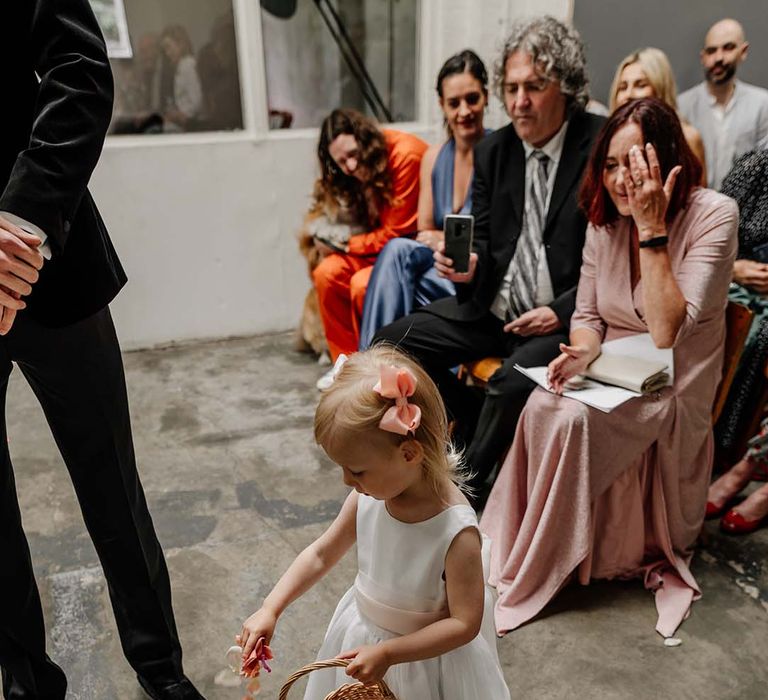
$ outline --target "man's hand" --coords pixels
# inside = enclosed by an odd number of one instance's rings
[[[39,271],[42,267],[44,259],[39,250],[41,239],[16,226],[3,217],[0,217],[0,335],[5,335],[10,331],[18,311],[24,309],[27,305],[20,298],[32,292],[32,285],[39,279]]]
[[[734,262],[733,277],[733,281],[743,286],[762,294],[768,293],[768,264],[762,263],[747,259],[739,259]]]
[[[523,337],[546,335],[560,328],[562,324],[553,310],[548,306],[538,307],[524,313],[512,322],[506,324],[503,329],[506,333],[514,333]]]
[[[438,275],[455,283],[469,283],[473,278],[476,271],[478,256],[475,252],[470,253],[468,271],[464,273],[455,272],[453,265],[453,260],[444,256],[445,246],[444,241],[439,243],[437,248],[433,254],[435,265]]]
[[[0,336],[4,336],[9,332],[15,320],[18,309],[3,305],[3,300],[7,297],[21,304],[21,308],[25,308],[26,304],[20,298],[17,292],[14,292],[0,285]]]
[[[335,658],[344,659],[352,659],[346,670],[346,674],[365,684],[372,684],[382,680],[391,663],[382,644],[358,647],[340,654]]]
[[[0,284],[22,296],[28,295],[31,291],[31,285],[38,281],[39,271],[43,265],[44,259],[39,250],[41,243],[40,238],[27,232],[11,223],[6,219],[0,216]]]

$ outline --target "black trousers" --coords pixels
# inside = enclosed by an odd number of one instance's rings
[[[480,492],[513,439],[519,416],[535,383],[514,369],[515,363],[525,367],[546,365],[559,354],[559,343],[569,341],[564,330],[545,336],[524,337],[503,332],[503,323],[489,312],[478,320],[460,321],[437,316],[426,307],[383,328],[375,335],[374,342],[386,342],[394,345],[418,359],[438,386],[449,414],[457,423],[459,441],[464,443],[466,463],[474,475],[469,484]],[[489,380],[483,396],[457,379],[450,368],[488,356],[504,357],[502,365]]]
[[[73,483],[84,519],[103,567],[124,653],[137,674],[160,682],[178,680],[182,675],[181,650],[172,610],[170,582],[162,550],[157,539],[136,469],[122,359],[109,310],[105,308],[93,316],[68,327],[55,329],[43,327],[21,312],[8,336],[0,337],[0,395],[3,407],[13,361],[18,365],[40,402]],[[27,542],[22,528],[13,470],[8,450],[4,417],[0,429],[0,662],[5,700],[37,699],[64,700],[66,685],[65,673],[46,655],[44,621]]]

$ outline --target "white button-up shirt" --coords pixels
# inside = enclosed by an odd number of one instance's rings
[[[709,187],[719,190],[723,180],[738,157],[759,147],[768,140],[768,90],[736,80],[730,101],[724,106],[718,105],[704,81],[678,96],[678,106],[680,115],[700,131],[704,143]]]

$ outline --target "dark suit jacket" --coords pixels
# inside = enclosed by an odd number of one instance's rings
[[[112,76],[102,35],[88,0],[4,0],[0,5],[0,26],[4,30],[0,48],[0,83],[3,87],[4,102],[0,150],[0,211],[9,211],[39,226],[49,237],[53,258],[45,263],[28,301],[27,313],[45,325],[63,326],[84,318],[106,306],[127,280],[97,209],[86,187],[99,157],[111,116],[113,92]]]
[[[510,264],[521,229],[525,191],[525,155],[522,142],[511,124],[485,137],[477,146],[474,153],[473,212],[475,219],[474,248],[478,255],[477,273],[471,283],[457,285],[457,296],[437,301],[427,307],[428,311],[447,319],[467,321],[477,320],[488,312]],[[605,119],[577,110],[570,117],[551,197],[543,237],[555,299],[550,305],[567,329],[574,308],[587,220],[578,207],[577,196],[582,174],[590,153],[593,142]]]

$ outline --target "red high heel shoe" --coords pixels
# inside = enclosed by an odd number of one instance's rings
[[[719,507],[710,501],[706,502],[705,520],[708,520],[721,517],[726,513],[737,503],[741,500],[743,500],[743,496],[737,495],[727,499],[723,505]]]
[[[720,522],[720,528],[724,533],[736,535],[747,534],[755,531],[765,524],[768,524],[768,515],[754,520],[748,520],[735,510],[731,508],[722,518]]]
[[[706,503],[705,520],[709,520],[718,517],[722,516],[728,506],[728,502],[721,507],[716,506],[713,502],[707,501]]]

